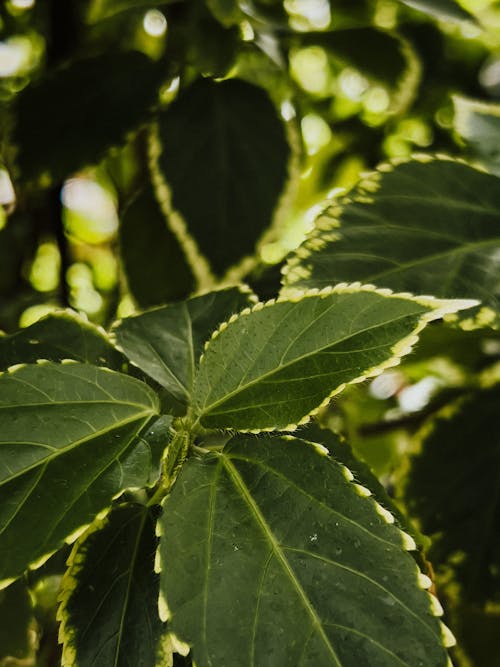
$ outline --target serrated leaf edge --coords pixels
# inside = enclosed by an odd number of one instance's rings
[[[324,447],[318,448],[318,443],[298,438],[306,445],[314,449],[317,455],[326,457],[335,462],[347,483],[351,484],[356,494],[373,505],[375,510],[386,524],[391,525],[399,534],[401,539],[400,548],[404,551],[410,552],[418,550],[416,544],[412,537],[398,526],[394,521],[393,515],[381,505],[373,496],[370,490],[356,483],[352,472],[345,464],[340,463],[330,456],[328,449]],[[413,560],[415,579],[412,583],[427,594],[430,615],[438,618],[444,613],[439,600],[427,589],[433,584],[428,576],[423,573],[415,560]],[[165,624],[173,617],[166,596],[160,584],[160,589],[158,601],[158,609],[160,618]],[[155,535],[159,539],[155,555],[154,572],[161,575],[163,565],[160,548],[161,538],[165,537],[159,519],[156,523]],[[443,648],[450,648],[456,644],[456,640],[449,627],[439,620],[440,636]],[[175,651],[186,656],[192,646],[173,635],[181,650]],[[295,439],[294,436],[283,434],[282,439],[287,440]],[[448,656],[447,667],[454,667],[449,656]],[[162,511],[163,513],[167,497],[162,500]],[[63,665],[63,667],[77,667],[72,665]]]
[[[411,353],[414,346],[418,340],[418,335],[430,321],[442,318],[448,314],[477,305],[478,301],[465,299],[450,300],[437,298],[429,295],[416,296],[406,292],[397,293],[387,288],[378,288],[372,284],[352,283],[340,283],[320,289],[314,288],[303,290],[292,290],[266,302],[260,302],[253,307],[245,308],[239,313],[232,316],[215,330],[205,344],[204,351],[200,357],[198,367],[202,362],[206,351],[212,342],[229,326],[237,320],[279,303],[295,303],[311,297],[319,297],[324,298],[332,294],[337,294],[368,292],[373,292],[388,298],[397,298],[409,300],[431,309],[428,313],[423,314],[414,330],[392,347],[393,355],[385,361],[370,368],[361,375],[348,382],[338,386],[315,408],[310,411],[297,422],[281,428],[271,427],[256,429],[236,429],[240,433],[250,433],[275,432],[280,431],[293,432],[300,426],[307,423],[324,408],[328,405],[331,399],[342,391],[349,385],[356,384],[377,376],[386,370],[399,364],[402,357]],[[194,416],[198,422],[202,417],[200,413]]]
[[[91,523],[86,525],[80,533],[66,562],[67,568],[62,578],[58,599],[59,604],[56,615],[56,620],[60,622],[58,634],[58,641],[62,646],[62,650],[61,663],[62,667],[77,667],[77,662],[76,649],[74,645],[75,630],[70,625],[67,610],[67,604],[78,583],[76,575],[80,570],[84,557],[79,551],[80,546],[84,543],[89,536],[102,529],[107,525],[112,507],[111,505],[99,513]]]
[[[322,211],[316,218],[313,229],[309,233],[304,241],[289,257],[282,269],[282,294],[286,294],[296,282],[310,277],[311,271],[302,263],[312,255],[330,243],[340,239],[340,234],[337,230],[341,229],[341,218],[345,208],[351,204],[359,203],[364,204],[373,203],[373,195],[380,189],[380,181],[385,174],[392,172],[400,165],[416,162],[422,164],[433,162],[450,162],[464,165],[483,173],[491,175],[485,168],[461,157],[450,156],[446,154],[436,153],[431,154],[417,153],[409,157],[395,158],[389,161],[379,164],[375,170],[362,174],[360,179],[351,192],[336,199],[327,200]]]
[[[65,537],[61,545],[55,549],[48,551],[33,561],[29,561],[25,571],[35,571],[44,565],[50,557],[60,550],[62,544],[66,544],[70,545],[79,539],[86,530],[100,517],[105,517],[111,509],[111,505],[96,514],[92,521],[81,524]],[[4,371],[0,371],[0,377],[4,375],[12,375],[21,369],[26,367],[33,366],[53,365],[76,364],[83,366],[90,366],[93,364],[87,364],[71,359],[59,363],[44,359],[40,359],[34,364],[24,363],[11,366]],[[0,580],[0,590],[2,590],[18,579],[21,575]],[[119,498],[127,491],[136,489],[138,487],[126,487],[117,492],[110,500],[110,503]],[[118,371],[105,367],[95,366],[101,371],[105,371],[112,374],[122,374]],[[139,380],[126,376],[130,379],[145,385],[151,391],[150,387]],[[146,485],[146,488],[150,488],[154,483]],[[158,404],[158,396],[155,394],[156,400]]]

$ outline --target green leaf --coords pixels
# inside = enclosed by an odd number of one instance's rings
[[[363,76],[384,87],[392,95],[391,108],[393,112],[407,105],[414,98],[420,79],[420,67],[418,58],[408,41],[396,34],[371,27],[357,27],[345,29],[323,32],[312,33],[300,38],[304,44],[316,44],[326,49],[327,53],[331,54],[343,63],[359,70]]]
[[[172,207],[181,214],[192,239],[180,221],[177,222],[177,233],[194,267],[200,264],[199,252],[207,258],[214,273],[221,275],[231,266],[254,252],[258,240],[271,223],[286,183],[290,153],[284,125],[265,91],[251,84],[238,80],[226,80],[218,83],[203,78],[182,91],[177,99],[159,116],[157,136],[159,140],[153,151],[153,170],[159,199],[172,224],[176,218],[171,216],[168,187],[171,191]]]
[[[150,509],[139,505],[125,505],[115,509],[103,520],[97,520],[75,545],[69,560],[69,567],[62,582],[61,605],[58,616],[62,623],[60,636],[63,642],[63,664],[90,667],[97,665],[112,665],[116,667],[155,667],[160,639],[164,629],[158,613],[159,576],[153,572],[156,546],[155,519]]]
[[[24,581],[19,579],[6,589],[0,591],[0,664],[4,664],[4,658],[14,658],[19,660],[32,658],[35,646],[35,627],[32,602],[30,594]]]
[[[16,126],[14,130],[14,141],[18,147],[17,163],[23,178],[29,180],[48,175],[54,180],[59,180],[83,166],[96,163],[102,156],[106,149],[123,141],[127,132],[134,129],[147,114],[157,95],[164,73],[160,63],[154,63],[142,53],[130,51],[119,53],[110,53],[74,62],[32,83],[18,94],[16,102]]]
[[[298,434],[302,440],[306,440],[326,447],[331,457],[338,462],[343,464],[353,473],[355,480],[370,490],[375,500],[391,511],[405,531],[413,532],[407,521],[369,466],[354,455],[351,447],[346,440],[330,430],[319,426],[315,421],[311,421],[306,426],[301,428]]]
[[[148,386],[128,376],[89,365],[74,363],[59,365],[48,362],[41,365],[26,366],[0,376],[0,580],[4,585],[21,574],[29,566],[37,567],[66,540],[74,539],[97,514],[107,508],[113,498],[127,488],[141,487],[148,483],[153,454],[147,441],[139,436],[158,411],[158,399]]]
[[[135,299],[141,307],[148,307],[174,300],[185,298],[194,290],[194,279],[182,249],[176,237],[166,224],[165,218],[155,198],[151,185],[148,185],[128,206],[121,217],[119,233],[121,255],[126,273],[128,286]],[[147,271],[144,263],[147,256]]]
[[[455,113],[454,122],[454,127],[457,133],[465,140],[473,155],[477,157],[496,175],[500,175],[500,104],[482,102],[455,95],[453,101]]]
[[[170,626],[178,637],[191,645],[195,663],[201,665],[270,665],[274,667],[337,666],[445,666],[447,662],[439,622],[432,614],[429,595],[420,588],[423,580],[413,559],[403,548],[414,548],[413,541],[388,522],[392,519],[352,479],[348,470],[305,442],[292,438],[235,436],[220,454],[211,454],[187,461],[166,503],[160,525],[161,588]]]
[[[315,292],[289,300],[284,299],[255,306],[220,327],[206,348],[195,381],[193,398],[194,412],[201,424],[207,428],[266,429],[286,429],[299,422],[346,385],[379,373],[382,369],[397,364],[400,356],[409,352],[417,334],[429,320],[441,317],[444,311],[434,309],[440,306],[454,310],[453,305],[379,292],[357,284],[328,290],[321,294]]]
[[[181,303],[168,305],[121,321],[113,329],[117,341],[128,358],[142,370],[164,387],[175,403],[179,403],[184,412],[191,396],[194,374],[205,343],[216,328],[224,321],[253,302],[251,292],[235,287],[212,292]]]
[[[395,290],[432,295],[443,298],[471,298],[479,300],[491,310],[484,312],[485,319],[492,323],[500,306],[500,287],[497,278],[500,267],[500,180],[465,164],[447,159],[423,158],[395,165],[384,165],[359,185],[353,194],[331,204],[317,220],[315,229],[302,247],[289,259],[285,274],[285,285],[303,288],[320,288],[337,282],[359,280]]]
[[[96,365],[104,365],[116,370],[123,370],[127,363],[126,358],[113,346],[103,330],[83,319],[70,310],[49,315],[30,326],[13,334],[0,337],[0,370],[4,370],[13,365],[21,363],[33,363],[40,359],[46,359],[52,361],[61,361],[65,359],[71,359]]]
[[[402,3],[406,5],[431,16],[442,20],[455,21],[459,22],[464,20],[475,21],[474,17],[455,0],[398,0]]]
[[[475,393],[446,409],[421,432],[421,451],[412,458],[403,493],[409,513],[419,520],[423,531],[434,539],[429,555],[438,574],[445,575],[449,584],[452,571],[454,581],[460,585],[462,601],[484,602],[488,600],[500,602],[500,573],[498,567],[500,559],[500,503],[498,479],[500,468],[500,432],[498,426],[498,407],[500,403],[500,386]]]

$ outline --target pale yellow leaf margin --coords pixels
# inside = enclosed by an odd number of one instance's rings
[[[283,302],[294,303],[313,297],[324,298],[332,294],[344,294],[364,292],[374,292],[383,297],[390,298],[407,299],[432,310],[421,316],[418,324],[410,334],[396,343],[391,349],[392,355],[384,362],[368,369],[362,374],[347,383],[343,383],[337,387],[315,408],[302,417],[299,421],[279,429],[272,427],[257,429],[237,429],[238,432],[259,433],[263,432],[284,431],[292,432],[302,425],[306,423],[320,411],[329,404],[331,398],[343,391],[348,385],[356,384],[377,376],[400,363],[401,358],[411,353],[421,331],[431,322],[462,310],[478,305],[478,301],[470,299],[439,299],[428,295],[416,296],[409,293],[396,293],[389,289],[375,287],[375,285],[357,283],[340,283],[334,286],[329,286],[320,290],[315,288],[304,290],[288,288],[285,293],[276,299],[272,299],[264,303],[260,302],[254,306],[246,308],[239,313],[232,316],[215,330],[210,338],[205,344],[205,352],[212,342],[227,328],[238,319],[248,316],[255,312]],[[196,426],[203,414],[189,414],[190,419]],[[204,354],[202,354],[198,363],[201,364]]]

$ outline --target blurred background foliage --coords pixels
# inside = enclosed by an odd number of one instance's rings
[[[335,197],[355,185],[361,174],[387,159],[405,158],[422,151],[474,158],[479,153],[463,119],[500,99],[500,2],[493,0],[238,0],[5,0],[0,6],[0,327],[6,334],[31,325],[47,313],[70,306],[103,327],[135,310],[176,300],[225,280],[245,279],[262,298],[274,297],[280,289],[280,267],[286,255],[303,241],[327,197]],[[238,78],[266,90],[283,122],[291,148],[290,179],[271,233],[254,239],[255,252],[249,260],[246,250],[234,247],[234,266],[226,257],[216,279],[180,236],[173,211],[166,212],[156,177],[151,127],[160,119],[175,125],[171,104],[185,88],[199,77]],[[443,322],[427,329],[416,352],[395,370],[383,374],[368,385],[350,387],[324,412],[323,423],[347,436],[356,454],[372,467],[391,494],[410,506],[405,471],[409,455],[421,452],[429,419],[463,400],[473,412],[475,390],[497,383],[500,372],[500,335],[492,329],[463,330]],[[0,596],[0,665],[56,665],[59,659],[54,612],[62,560],[61,555]],[[449,557],[434,547],[438,591],[445,602],[450,623],[461,641],[454,657],[458,665],[500,666],[500,601],[498,593],[465,596],[450,572]],[[7,616],[26,630],[22,655],[9,653]],[[439,531],[415,509],[424,531]],[[494,170],[497,155],[489,155],[488,166]],[[251,138],[260,128],[246,128]],[[429,477],[423,464],[418,474]],[[200,118],[208,111],[199,104]]]

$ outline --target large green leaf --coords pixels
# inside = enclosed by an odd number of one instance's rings
[[[127,363],[126,358],[113,346],[103,330],[83,319],[70,310],[49,315],[30,326],[13,334],[0,337],[0,370],[4,370],[13,365],[21,363],[33,363],[40,359],[55,361],[70,359],[97,365],[105,365],[115,370],[123,370]]]
[[[428,321],[439,317],[449,308],[454,311],[453,305],[377,291],[358,285],[340,286],[321,293],[312,293],[289,300],[285,299],[258,305],[223,325],[207,346],[195,379],[193,402],[195,415],[202,426],[210,428],[235,428],[240,430],[289,428],[308,415],[332,395],[342,390],[345,385],[379,373],[384,368],[398,363],[399,357],[409,351],[418,333]]]
[[[177,304],[172,304],[146,312],[140,315],[124,319],[115,326],[114,331],[117,341],[129,359],[151,377],[161,384],[175,401],[185,408],[191,396],[195,371],[205,343],[216,328],[224,321],[252,303],[252,296],[249,291],[234,287],[212,292]]]
[[[120,240],[120,250],[129,288],[135,299],[141,307],[149,307],[186,297],[194,290],[194,279],[181,246],[176,237],[166,224],[165,218],[154,195],[150,184],[142,192],[138,194],[125,210],[121,217],[119,234]],[[147,271],[145,265],[145,258],[147,258]]]
[[[389,522],[393,519],[366,495],[368,491],[352,483],[349,471],[305,442],[292,438],[235,436],[222,452],[187,461],[159,520],[162,536],[160,541],[161,587],[169,622],[178,637],[192,646],[194,662],[206,666],[331,666],[374,667],[432,665],[436,667],[447,665],[439,621],[432,614],[430,597],[421,589],[422,578],[412,557],[403,550],[413,542]]]
[[[21,574],[28,566],[40,564],[66,540],[74,538],[100,512],[106,509],[113,497],[129,487],[141,487],[148,483],[153,456],[149,441],[139,436],[158,411],[158,399],[148,386],[128,376],[86,364],[72,363],[60,365],[48,362],[41,365],[26,366],[0,376],[0,580],[4,585]]]
[[[4,664],[4,659],[9,658],[19,660],[32,658],[35,646],[35,625],[32,600],[25,581],[19,580],[4,590],[0,591],[0,665],[11,664],[8,660]]]
[[[16,126],[14,132],[14,140],[18,147],[17,163],[24,178],[31,179],[47,174],[56,180],[63,178],[80,167],[97,162],[107,148],[121,142],[127,132],[135,128],[145,116],[156,98],[158,89],[164,76],[161,64],[153,62],[142,53],[132,52],[110,53],[74,62],[32,83],[18,95],[16,103]]]
[[[500,175],[500,105],[471,99],[456,95],[453,99],[455,112],[454,127],[457,132],[467,143],[473,154],[481,160],[493,173]]]
[[[284,284],[303,288],[320,287],[342,281],[360,280],[393,289],[448,298],[475,298],[497,313],[500,308],[500,285],[497,278],[500,267],[500,179],[464,164],[447,159],[423,159],[392,165],[386,165],[363,181],[352,194],[330,205],[317,220],[315,229],[305,243],[289,260]],[[494,321],[495,315],[489,312],[489,322]]]
[[[474,20],[474,17],[455,0],[398,0],[402,3],[436,18],[443,20],[453,21]]]
[[[155,519],[150,509],[139,505],[126,505],[114,509],[104,521],[96,521],[75,545],[69,561],[69,568],[63,579],[59,618],[62,622],[61,637],[63,644],[63,663],[67,665],[76,664],[80,667],[94,667],[98,665],[112,665],[116,667],[155,667],[163,626],[158,614],[159,576],[153,572],[156,546]]]
[[[238,80],[228,80],[218,83],[205,79],[196,82],[181,92],[178,98],[159,116],[154,175],[159,198],[172,222],[167,185],[171,190],[172,207],[181,213],[191,238],[178,220],[176,230],[194,264],[200,264],[196,249],[207,257],[213,271],[219,275],[247,255],[252,254],[258,240],[271,223],[286,182],[290,152],[283,123],[265,91],[251,84]]]
[[[499,426],[500,386],[480,391],[459,402],[452,408],[448,408],[422,431],[421,451],[412,458],[404,489],[404,497],[409,513],[418,518],[424,532],[434,539],[429,555],[439,574],[447,574],[451,570],[462,591],[462,601],[484,602],[488,600],[500,602],[500,503],[498,478],[500,474],[500,431]]]

